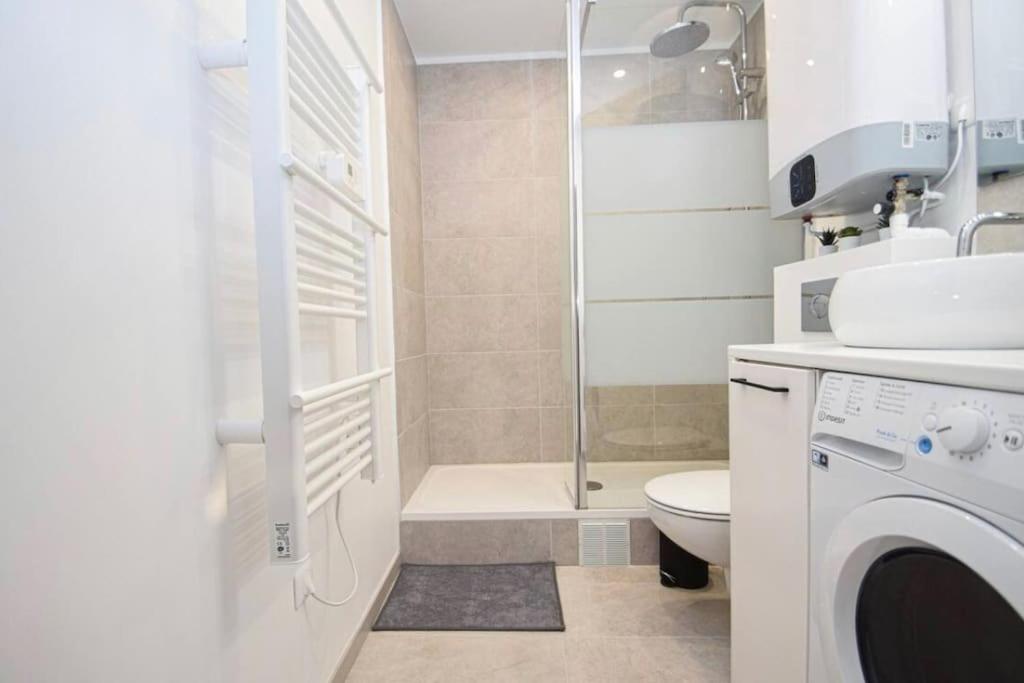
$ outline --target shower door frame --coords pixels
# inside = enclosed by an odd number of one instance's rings
[[[583,238],[582,163],[582,48],[587,11],[594,0],[566,0],[567,77],[568,97],[567,117],[568,129],[569,246],[570,320],[570,361],[574,387],[570,398],[572,413],[573,455],[575,487],[574,501],[576,509],[587,509],[587,434],[585,401],[586,367],[584,325],[585,317]]]

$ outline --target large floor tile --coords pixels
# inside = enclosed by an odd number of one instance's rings
[[[566,642],[569,681],[573,683],[661,683],[729,683],[729,642],[723,638],[690,638],[668,637],[644,638],[620,637],[570,638]]]
[[[489,681],[497,682],[564,683],[567,675],[565,657],[564,634],[479,633],[461,632],[409,632],[405,633],[373,633],[369,635],[347,680],[351,683],[385,682],[454,683]]]

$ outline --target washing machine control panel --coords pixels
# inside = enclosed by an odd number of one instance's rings
[[[1024,395],[844,373],[827,372],[821,380],[812,425],[812,443],[842,456],[849,457],[1019,519],[1024,519]]]

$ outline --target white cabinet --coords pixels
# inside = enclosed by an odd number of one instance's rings
[[[730,427],[731,511],[731,569],[730,576],[732,636],[731,657],[732,680],[736,683],[802,683],[807,680],[808,551],[808,451],[810,423],[815,399],[815,371],[731,360],[730,365],[729,411]]]

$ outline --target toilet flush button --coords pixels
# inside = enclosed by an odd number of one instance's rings
[[[1024,434],[1019,430],[1013,429],[1009,429],[1004,432],[1002,441],[1004,446],[1007,450],[1014,451],[1020,450],[1024,444]]]

